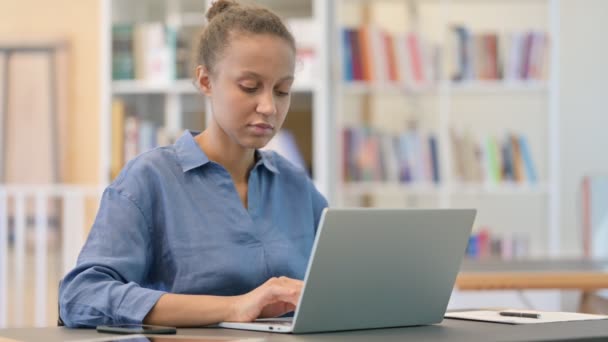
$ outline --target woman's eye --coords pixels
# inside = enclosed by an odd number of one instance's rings
[[[250,93],[254,93],[259,88],[255,87],[249,87],[241,85],[240,84],[240,88],[245,92]]]
[[[275,91],[278,97],[279,96],[288,96],[289,94],[289,92],[277,91],[279,90]]]

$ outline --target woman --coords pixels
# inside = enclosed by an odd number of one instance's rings
[[[290,104],[290,89],[294,79],[295,51],[294,39],[279,18],[269,10],[241,5],[231,1],[216,1],[207,13],[208,23],[201,35],[195,81],[212,105],[212,118],[207,129],[198,135],[187,131],[172,145],[144,153],[128,163],[114,182],[105,190],[97,217],[74,270],[67,274],[60,287],[60,316],[69,327],[94,326],[102,324],[143,323],[176,326],[199,326],[225,321],[251,321],[259,317],[279,316],[294,310],[300,295],[302,281],[321,213],[327,202],[304,173],[274,152],[260,151],[281,127]]]

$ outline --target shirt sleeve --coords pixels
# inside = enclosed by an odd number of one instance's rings
[[[104,324],[139,324],[165,292],[144,288],[139,285],[145,282],[152,260],[151,239],[149,226],[143,213],[133,200],[110,186],[103,194],[99,211],[87,240],[79,256],[76,267],[64,277],[59,289],[60,315],[67,327],[92,327]]]

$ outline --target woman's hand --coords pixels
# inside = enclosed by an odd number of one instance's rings
[[[284,277],[270,279],[257,288],[246,294],[235,297],[233,304],[232,313],[227,319],[227,321],[238,322],[250,322],[258,318],[271,317],[276,317],[295,310],[297,304],[301,293],[303,281]]]

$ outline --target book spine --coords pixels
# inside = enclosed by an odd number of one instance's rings
[[[353,68],[353,48],[351,44],[353,32],[353,30],[347,28],[343,28],[342,31],[343,53],[343,77],[344,81],[354,81]]]

